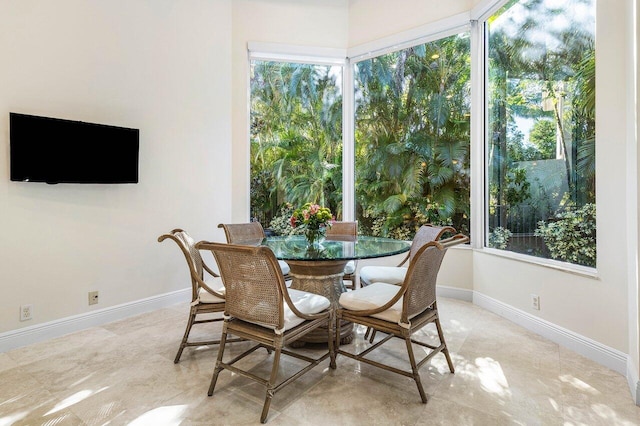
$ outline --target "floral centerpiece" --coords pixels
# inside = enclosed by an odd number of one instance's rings
[[[320,241],[326,230],[331,226],[332,214],[329,208],[319,206],[318,204],[306,203],[300,208],[294,211],[290,219],[290,223],[293,228],[300,227],[304,227],[304,235],[310,245]]]

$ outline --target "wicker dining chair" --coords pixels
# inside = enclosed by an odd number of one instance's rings
[[[406,263],[410,264],[412,258],[423,245],[431,241],[437,241],[447,234],[455,235],[456,229],[450,226],[436,226],[429,224],[425,224],[419,228],[414,237],[409,251],[402,261],[396,266],[386,266],[370,265],[362,267],[359,274],[361,287],[369,285],[375,282],[382,282],[400,285],[403,281],[407,270],[407,266],[402,266]]]
[[[221,340],[195,341],[189,341],[188,338],[193,325],[212,322],[222,321],[222,316],[214,318],[197,319],[198,315],[224,312],[225,296],[225,290],[221,278],[205,264],[200,253],[195,246],[196,242],[187,232],[181,229],[174,229],[170,233],[161,235],[158,239],[159,243],[168,238],[176,243],[185,257],[190,273],[191,286],[192,292],[189,317],[186,328],[175,359],[173,363],[178,363],[185,347],[212,345],[219,344]],[[205,271],[210,277],[205,281]],[[235,338],[230,341],[239,341],[240,339]]]
[[[224,230],[227,243],[232,244],[245,244],[254,245],[259,244],[266,235],[262,226],[259,222],[251,222],[247,223],[221,224],[217,225]],[[290,279],[290,267],[285,261],[277,260],[286,282]]]
[[[216,259],[226,290],[225,319],[223,325],[222,337],[208,394],[212,397],[220,371],[225,369],[266,386],[266,394],[260,421],[266,422],[271,401],[275,393],[329,357],[331,369],[336,369],[334,344],[335,326],[335,316],[329,300],[323,296],[299,290],[287,288],[274,254],[269,247],[199,242],[196,247],[203,250],[210,250]],[[328,350],[313,357],[284,348],[309,333],[323,326],[326,327],[328,335]],[[269,378],[263,378],[250,371],[239,368],[236,363],[261,347],[274,351],[274,357]],[[229,360],[223,360],[228,333],[256,342],[254,346]],[[278,380],[280,358],[282,354],[304,361],[306,365],[294,374]]]
[[[436,297],[436,279],[445,253],[451,247],[468,241],[468,237],[459,234],[441,241],[433,241],[424,245],[414,254],[403,282],[401,286],[379,282],[350,292],[343,293],[339,300],[340,307],[337,311],[337,318],[353,322],[387,334],[384,338],[359,352],[351,352],[338,346],[337,352],[348,357],[414,379],[423,403],[427,403],[427,397],[420,379],[419,369],[434,356],[440,352],[444,354],[451,374],[455,371],[445,340],[439,318]],[[373,351],[395,337],[405,340],[411,370],[397,368],[374,359]],[[434,345],[416,337],[415,333],[431,322],[436,326],[439,342]],[[425,356],[417,362],[413,347],[414,344],[421,347],[418,355],[424,351]]]
[[[396,266],[384,266],[372,265],[364,266],[360,271],[360,286],[364,287],[376,282],[383,282],[389,284],[402,285],[409,266],[402,266],[406,263],[410,264],[413,257],[422,246],[432,241],[439,241],[447,234],[453,235],[457,231],[451,226],[436,226],[429,224],[425,224],[420,227],[416,233],[413,240],[409,251],[402,261]],[[365,333],[364,338],[373,342],[375,338],[375,331],[369,327]]]
[[[353,240],[357,239],[358,221],[334,221],[329,228],[327,228],[325,235],[328,240],[334,239],[335,240]],[[345,287],[352,290],[356,288],[356,278],[357,260],[350,260],[345,266],[343,280],[351,283],[345,286]]]

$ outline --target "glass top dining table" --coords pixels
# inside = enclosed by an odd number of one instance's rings
[[[359,259],[369,259],[395,255],[407,252],[410,248],[410,242],[388,238],[367,236],[349,237],[335,237],[327,238],[316,244],[310,245],[302,234],[293,236],[273,236],[264,238],[260,244],[271,249],[277,259],[285,261],[290,266],[290,274],[292,279],[290,287],[295,289],[307,291],[325,296],[329,299],[334,309],[338,307],[338,301],[341,294],[346,291],[342,278],[344,274],[344,269],[349,261]],[[353,338],[353,323],[342,321],[339,327],[340,339],[341,343],[350,343]],[[326,342],[327,336],[326,332],[321,331],[316,334],[311,333],[304,339],[308,342]]]
[[[261,245],[270,247],[278,259],[286,261],[344,261],[391,256],[408,251],[410,247],[410,242],[388,238],[368,236],[348,237],[335,237],[327,238],[317,244],[309,245],[303,235],[295,235],[291,236],[273,236],[263,239]]]

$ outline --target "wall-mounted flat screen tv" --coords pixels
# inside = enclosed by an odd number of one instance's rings
[[[10,113],[10,180],[15,181],[57,183],[85,183],[100,184],[138,183],[139,130],[136,129],[15,113]]]

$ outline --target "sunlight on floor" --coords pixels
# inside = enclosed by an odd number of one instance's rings
[[[63,400],[57,404],[49,411],[44,415],[46,416],[54,413],[69,407],[93,395],[108,389],[108,387],[104,387],[94,392],[90,390],[84,390],[76,393]]]
[[[477,370],[476,374],[480,381],[482,388],[488,392],[497,394],[501,396],[510,396],[509,385],[501,367],[500,363],[490,358],[475,358],[475,364],[478,370]]]
[[[28,411],[20,411],[7,416],[1,417],[0,418],[0,426],[7,426],[12,425],[16,422],[26,417],[29,413]]]
[[[182,421],[182,417],[188,406],[186,405],[176,405],[172,406],[165,406],[156,408],[145,413],[129,423],[129,426],[142,426],[153,425],[160,426],[179,425]]]
[[[590,385],[579,379],[570,375],[562,375],[559,377],[562,382],[568,383],[577,389],[583,392],[587,392],[594,395],[601,393]]]

